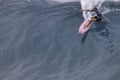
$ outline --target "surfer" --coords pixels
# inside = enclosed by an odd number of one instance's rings
[[[87,19],[89,20],[87,24],[84,26],[87,27],[93,22],[100,22],[102,20],[102,16],[108,23],[109,21],[109,19],[106,19],[108,18],[103,15],[102,14],[99,10],[98,12],[98,10],[95,6],[95,8],[91,10],[81,10],[83,11],[94,12],[95,14],[95,16],[91,16]]]
[[[98,1],[96,0],[95,1],[89,0],[91,1],[87,0],[80,0],[81,4],[82,11],[81,9],[82,13],[83,11],[83,16],[85,20],[83,22],[80,26],[78,32],[82,34],[88,31],[92,25],[93,23],[97,22],[101,22],[103,18],[108,22],[109,22],[109,19],[102,14],[103,13],[103,9],[99,7],[103,6],[102,5],[103,0]]]
[[[95,16],[90,16],[88,20],[89,20],[87,24],[86,25],[87,28],[92,22],[100,22],[102,19],[102,14],[97,10],[99,9],[95,8],[91,10],[81,10],[83,11],[87,11],[96,13],[95,14]]]

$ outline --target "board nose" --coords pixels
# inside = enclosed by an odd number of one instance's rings
[[[84,34],[79,30],[78,33],[80,34]]]

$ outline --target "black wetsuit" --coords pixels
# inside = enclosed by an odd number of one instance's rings
[[[97,16],[95,16],[96,20],[96,22],[100,22],[102,19],[102,14],[100,12],[99,13],[97,9],[95,12]]]

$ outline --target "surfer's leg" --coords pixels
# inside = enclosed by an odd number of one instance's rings
[[[96,17],[95,16],[91,16],[90,19],[91,21],[95,22],[96,21]]]
[[[86,27],[90,27],[88,26],[94,21],[91,20],[90,19],[86,25]]]
[[[89,21],[86,26],[88,27],[91,23],[96,21],[96,18],[94,16],[90,16],[92,17],[89,17]]]

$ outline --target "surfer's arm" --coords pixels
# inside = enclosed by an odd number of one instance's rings
[[[110,21],[106,16],[102,15],[102,16],[107,22],[111,22]]]
[[[80,11],[91,11],[91,12],[95,10],[83,9]]]

